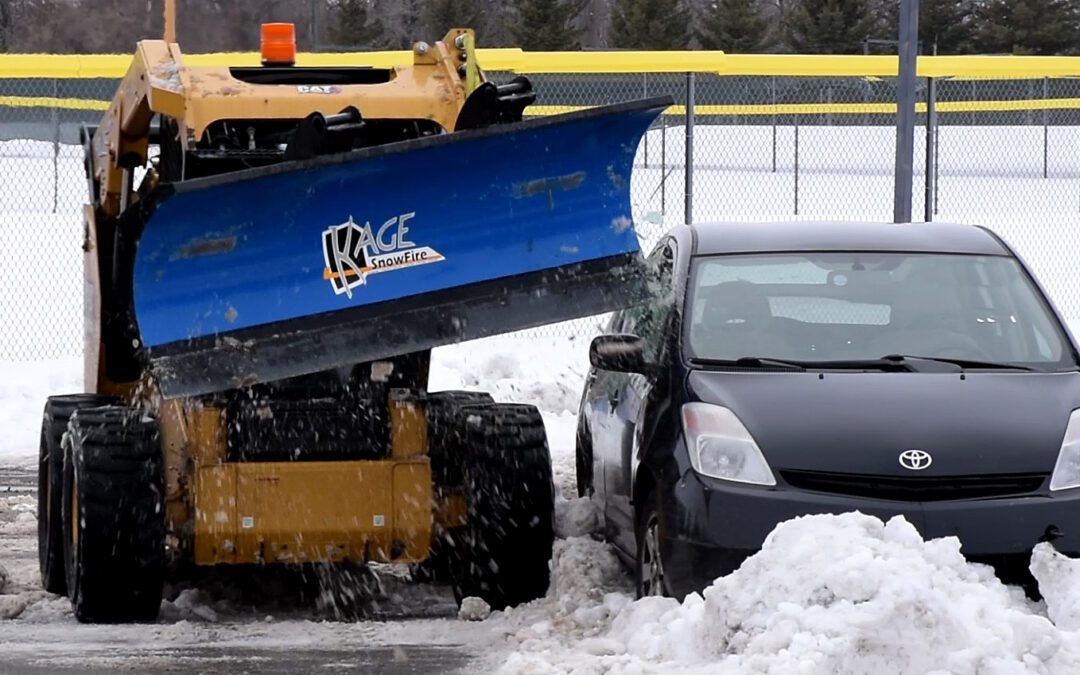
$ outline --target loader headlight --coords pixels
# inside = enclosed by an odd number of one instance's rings
[[[682,408],[682,416],[688,451],[693,468],[702,475],[738,482],[771,486],[776,484],[775,478],[763,455],[752,437],[736,415],[726,407],[703,403],[687,403]]]
[[[1073,411],[1070,416],[1050,483],[1050,490],[1055,491],[1080,487],[1080,409]]]

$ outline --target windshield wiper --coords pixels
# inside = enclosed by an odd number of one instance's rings
[[[776,368],[794,371],[805,371],[806,367],[803,362],[787,360],[757,357],[741,357],[737,359],[722,359],[694,357],[690,359],[690,364],[710,367],[727,367],[750,368]]]
[[[1017,364],[942,357],[927,357],[911,355],[890,354],[876,359],[822,360],[820,361],[779,359],[747,356],[736,359],[720,359],[696,357],[690,359],[690,364],[708,367],[718,367],[757,368],[766,369],[775,368],[795,371],[818,370],[877,370],[889,372],[943,372],[954,373],[969,369],[995,369],[1033,372],[1035,368]]]
[[[695,357],[690,359],[690,364],[715,367],[763,368],[781,368],[795,371],[816,370],[871,370],[912,372],[916,369],[909,362],[887,359],[864,359],[821,361],[779,359],[760,357],[743,357],[736,359],[719,359]]]
[[[932,362],[955,365],[962,370],[967,369],[998,369],[1034,372],[1035,368],[1013,363],[986,361],[959,358],[918,356],[897,354],[892,354],[881,357],[882,359],[899,363],[904,362]]]

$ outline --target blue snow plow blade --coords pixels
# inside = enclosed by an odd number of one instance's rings
[[[141,342],[165,397],[190,396],[291,377],[630,306],[646,298],[646,279],[638,241],[631,219],[630,178],[638,142],[652,121],[672,100],[664,97],[408,141],[162,186],[147,211],[134,258],[133,307]]]

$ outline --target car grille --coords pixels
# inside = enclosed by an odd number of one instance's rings
[[[1049,475],[1045,473],[995,474],[972,476],[912,477],[900,477],[824,472],[786,470],[779,473],[790,486],[800,489],[861,497],[900,501],[934,501],[999,497],[1032,493],[1040,488]]]

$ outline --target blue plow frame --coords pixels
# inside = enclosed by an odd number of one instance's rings
[[[643,264],[631,214],[630,177],[639,139],[671,99],[664,97],[416,140],[162,186],[138,242],[134,258],[133,303],[140,339],[165,397],[197,395],[427,349],[432,347],[618,309],[642,301],[647,295]]]

